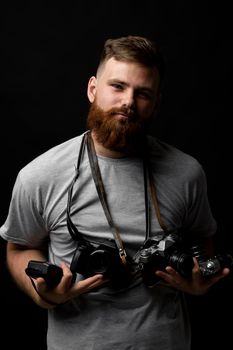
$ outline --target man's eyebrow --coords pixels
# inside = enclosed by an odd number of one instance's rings
[[[108,80],[108,83],[118,83],[123,85],[127,85],[125,86],[129,85],[125,82],[119,79],[115,78],[112,78]]]
[[[115,79],[113,78],[109,79],[108,82],[109,84],[113,83],[117,83],[120,84],[124,86],[129,86],[129,84],[124,81],[121,80],[116,78]],[[150,88],[145,86],[140,86],[136,88],[136,90],[141,91],[147,92],[149,93],[153,93],[153,89]]]

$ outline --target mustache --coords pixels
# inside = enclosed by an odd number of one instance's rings
[[[108,111],[108,115],[112,116],[116,114],[123,114],[127,116],[128,118],[133,119],[138,116],[137,115],[137,114],[134,109],[126,107],[122,107],[120,108],[113,108]]]

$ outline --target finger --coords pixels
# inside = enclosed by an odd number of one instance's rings
[[[180,283],[179,278],[179,274],[173,269],[169,267],[166,267],[165,271],[156,271],[156,275],[158,276],[166,282],[173,286],[174,286]]]
[[[71,287],[69,286],[74,282],[75,278],[73,273],[72,273],[70,269],[65,262],[62,262],[60,265],[63,271],[63,275],[62,279],[66,282],[67,287]]]
[[[167,272],[168,273],[172,276],[177,276],[178,274],[178,272],[170,266],[167,266],[165,269]]]
[[[196,273],[198,272],[199,274],[200,270],[200,269],[198,261],[196,257],[193,257],[194,266],[192,270],[195,274]]]
[[[104,275],[97,274],[99,275],[95,275],[91,277],[90,277],[78,282],[77,285],[81,293],[88,291],[96,287],[101,285],[107,281],[103,276]]]
[[[230,268],[224,268],[222,272],[223,276],[224,277],[230,274],[231,271]]]
[[[171,284],[176,287],[178,287],[183,283],[183,279],[179,273],[175,270],[169,266],[165,268],[167,269],[166,270],[170,277],[170,284]]]

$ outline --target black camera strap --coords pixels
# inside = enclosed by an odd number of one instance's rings
[[[77,165],[75,169],[75,175],[71,183],[68,193],[67,210],[66,209],[67,217],[67,224],[68,230],[71,236],[75,241],[84,242],[86,242],[85,241],[81,235],[71,219],[70,212],[70,210],[72,205],[72,201],[73,187],[75,183],[79,176],[81,160],[82,160],[84,153],[87,136],[87,132],[86,132],[83,137],[81,143],[79,154],[77,162]]]
[[[94,180],[98,195],[104,211],[107,220],[113,235],[116,244],[119,252],[119,255],[123,263],[126,264],[126,259],[127,255],[122,242],[118,229],[115,225],[112,218],[107,201],[106,193],[104,187],[98,163],[98,159],[95,150],[94,144],[89,130],[84,135],[81,144],[75,174],[68,192],[67,213],[67,226],[70,233],[73,239],[79,242],[85,242],[85,240],[79,232],[75,225],[73,223],[70,216],[70,210],[72,203],[72,197],[73,187],[79,175],[79,170],[81,161],[84,153],[85,145],[87,145],[88,154],[92,175]],[[143,157],[144,186],[145,200],[146,229],[146,235],[145,240],[149,239],[150,233],[150,198],[151,198],[159,224],[164,231],[166,231],[166,227],[162,221],[158,204],[156,192],[154,183],[152,175],[150,169],[148,165],[147,157]]]

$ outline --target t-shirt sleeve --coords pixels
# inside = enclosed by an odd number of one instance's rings
[[[20,173],[19,173],[16,179],[12,193],[11,200],[7,217],[5,222],[0,229],[0,234],[2,238],[8,241],[18,244],[25,245],[31,247],[37,247],[41,245],[48,235],[44,221],[42,217],[42,208],[40,211],[39,199],[37,194],[36,196],[36,191],[27,191],[22,183]]]
[[[209,237],[215,234],[217,229],[217,225],[216,221],[213,216],[210,205],[208,197],[206,176],[203,167],[199,166],[193,179],[188,185],[187,192],[186,192],[188,200],[187,210],[184,224],[183,226],[189,233],[197,238],[199,237]]]

